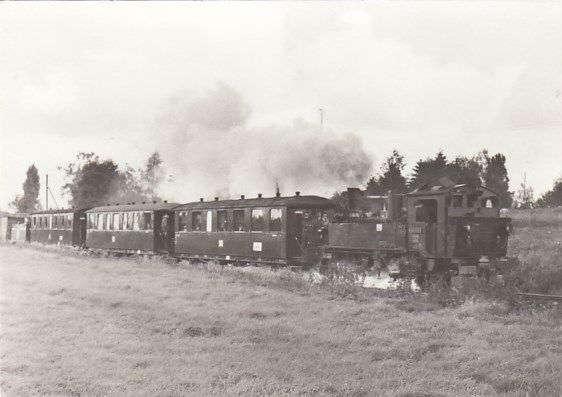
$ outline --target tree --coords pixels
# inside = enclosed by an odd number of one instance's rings
[[[393,150],[393,152],[390,156],[386,158],[381,168],[381,175],[371,177],[367,183],[365,189],[366,195],[386,195],[389,193],[403,193],[407,192],[406,179],[402,174],[402,171],[405,165],[402,157],[397,150]]]
[[[390,156],[386,158],[385,162],[382,167],[383,173],[378,182],[384,194],[391,193],[405,193],[407,189],[406,182],[406,178],[402,175],[402,171],[405,166],[404,162],[404,158],[397,150],[393,150],[393,152]]]
[[[506,161],[506,157],[502,154],[498,153],[491,157],[488,156],[487,152],[485,152],[485,168],[483,172],[483,182],[486,187],[498,193],[500,200],[500,206],[506,208],[511,207],[513,202],[513,193],[509,191],[509,180],[507,170],[505,165]]]
[[[478,156],[470,158],[462,156],[457,156],[453,163],[447,165],[448,177],[457,184],[466,184],[475,187],[481,186],[481,182],[482,166],[478,160]]]
[[[66,168],[61,168],[66,174],[67,183],[63,187],[63,193],[69,193],[71,197],[70,204],[76,207],[91,207],[108,204],[132,202],[138,202],[149,199],[140,186],[136,173],[130,166],[123,172],[119,171],[118,165],[111,160],[100,160],[98,156],[93,153],[79,153],[77,156],[78,162],[69,164]]]
[[[335,209],[336,213],[343,214],[347,214],[349,211],[349,204],[348,195],[347,191],[343,191],[341,192],[336,192],[332,195],[331,199],[335,206]]]
[[[38,207],[38,199],[40,191],[40,185],[38,171],[33,163],[28,169],[26,173],[26,179],[23,184],[23,196],[17,196],[9,205],[18,212],[27,213],[35,211]]]
[[[365,187],[365,193],[372,196],[375,195],[383,195],[385,194],[383,189],[379,183],[379,177],[372,176],[367,183]]]
[[[551,207],[562,206],[562,177],[561,177],[555,181],[551,190],[543,194],[537,201],[537,206],[542,207]]]
[[[159,198],[157,191],[160,184],[164,179],[164,170],[162,166],[163,162],[158,151],[154,151],[148,159],[145,164],[145,169],[141,171],[142,179],[142,186],[144,193],[152,200],[158,200]]]
[[[525,185],[526,184],[521,184],[516,196],[515,201],[515,207],[521,209],[530,209],[535,207],[534,195],[533,188]]]
[[[426,184],[430,184],[442,177],[447,175],[450,171],[447,166],[447,159],[443,152],[439,151],[434,159],[428,158],[425,160],[418,160],[413,170],[413,173],[410,179],[409,186],[412,189],[418,188]]]

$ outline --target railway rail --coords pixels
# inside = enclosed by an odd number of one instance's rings
[[[562,296],[554,295],[539,294],[533,293],[519,293],[518,295],[522,298],[524,299],[537,301],[556,302],[562,302]]]

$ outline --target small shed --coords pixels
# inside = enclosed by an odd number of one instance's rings
[[[23,224],[14,224],[12,225],[11,236],[11,241],[13,242],[17,242],[22,243],[31,241],[30,240],[30,228],[28,223],[27,222]]]
[[[11,241],[12,237],[12,226],[16,224],[21,224],[26,225],[28,215],[19,213],[20,214],[4,214],[0,219],[0,242]]]

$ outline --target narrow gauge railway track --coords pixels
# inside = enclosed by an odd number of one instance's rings
[[[518,293],[519,296],[524,299],[538,301],[558,302],[562,302],[562,296],[554,295],[550,295],[531,293]]]

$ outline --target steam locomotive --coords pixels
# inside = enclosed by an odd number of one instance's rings
[[[166,255],[180,259],[240,264],[251,263],[303,267],[344,263],[384,269],[397,276],[420,277],[435,274],[471,274],[488,273],[500,268],[505,261],[510,224],[510,218],[500,217],[499,197],[488,188],[454,184],[443,178],[438,184],[424,186],[406,195],[369,196],[358,189],[348,189],[349,211],[344,215],[336,213],[333,201],[319,196],[301,196],[299,192],[289,197],[263,197],[226,200],[200,201],[186,204],[149,202],[102,206],[86,209],[40,211],[31,215],[31,241],[63,245],[72,245],[120,254]]]
[[[506,263],[507,245],[511,222],[510,218],[500,217],[499,198],[495,192],[484,187],[472,187],[468,185],[455,185],[445,178],[434,185],[426,185],[408,194],[392,194],[388,196],[368,196],[356,189],[348,189],[350,216],[329,223],[329,242],[324,248],[325,261],[360,264],[367,267],[385,268],[392,274],[421,279],[429,275],[488,275],[494,272],[501,272]]]

